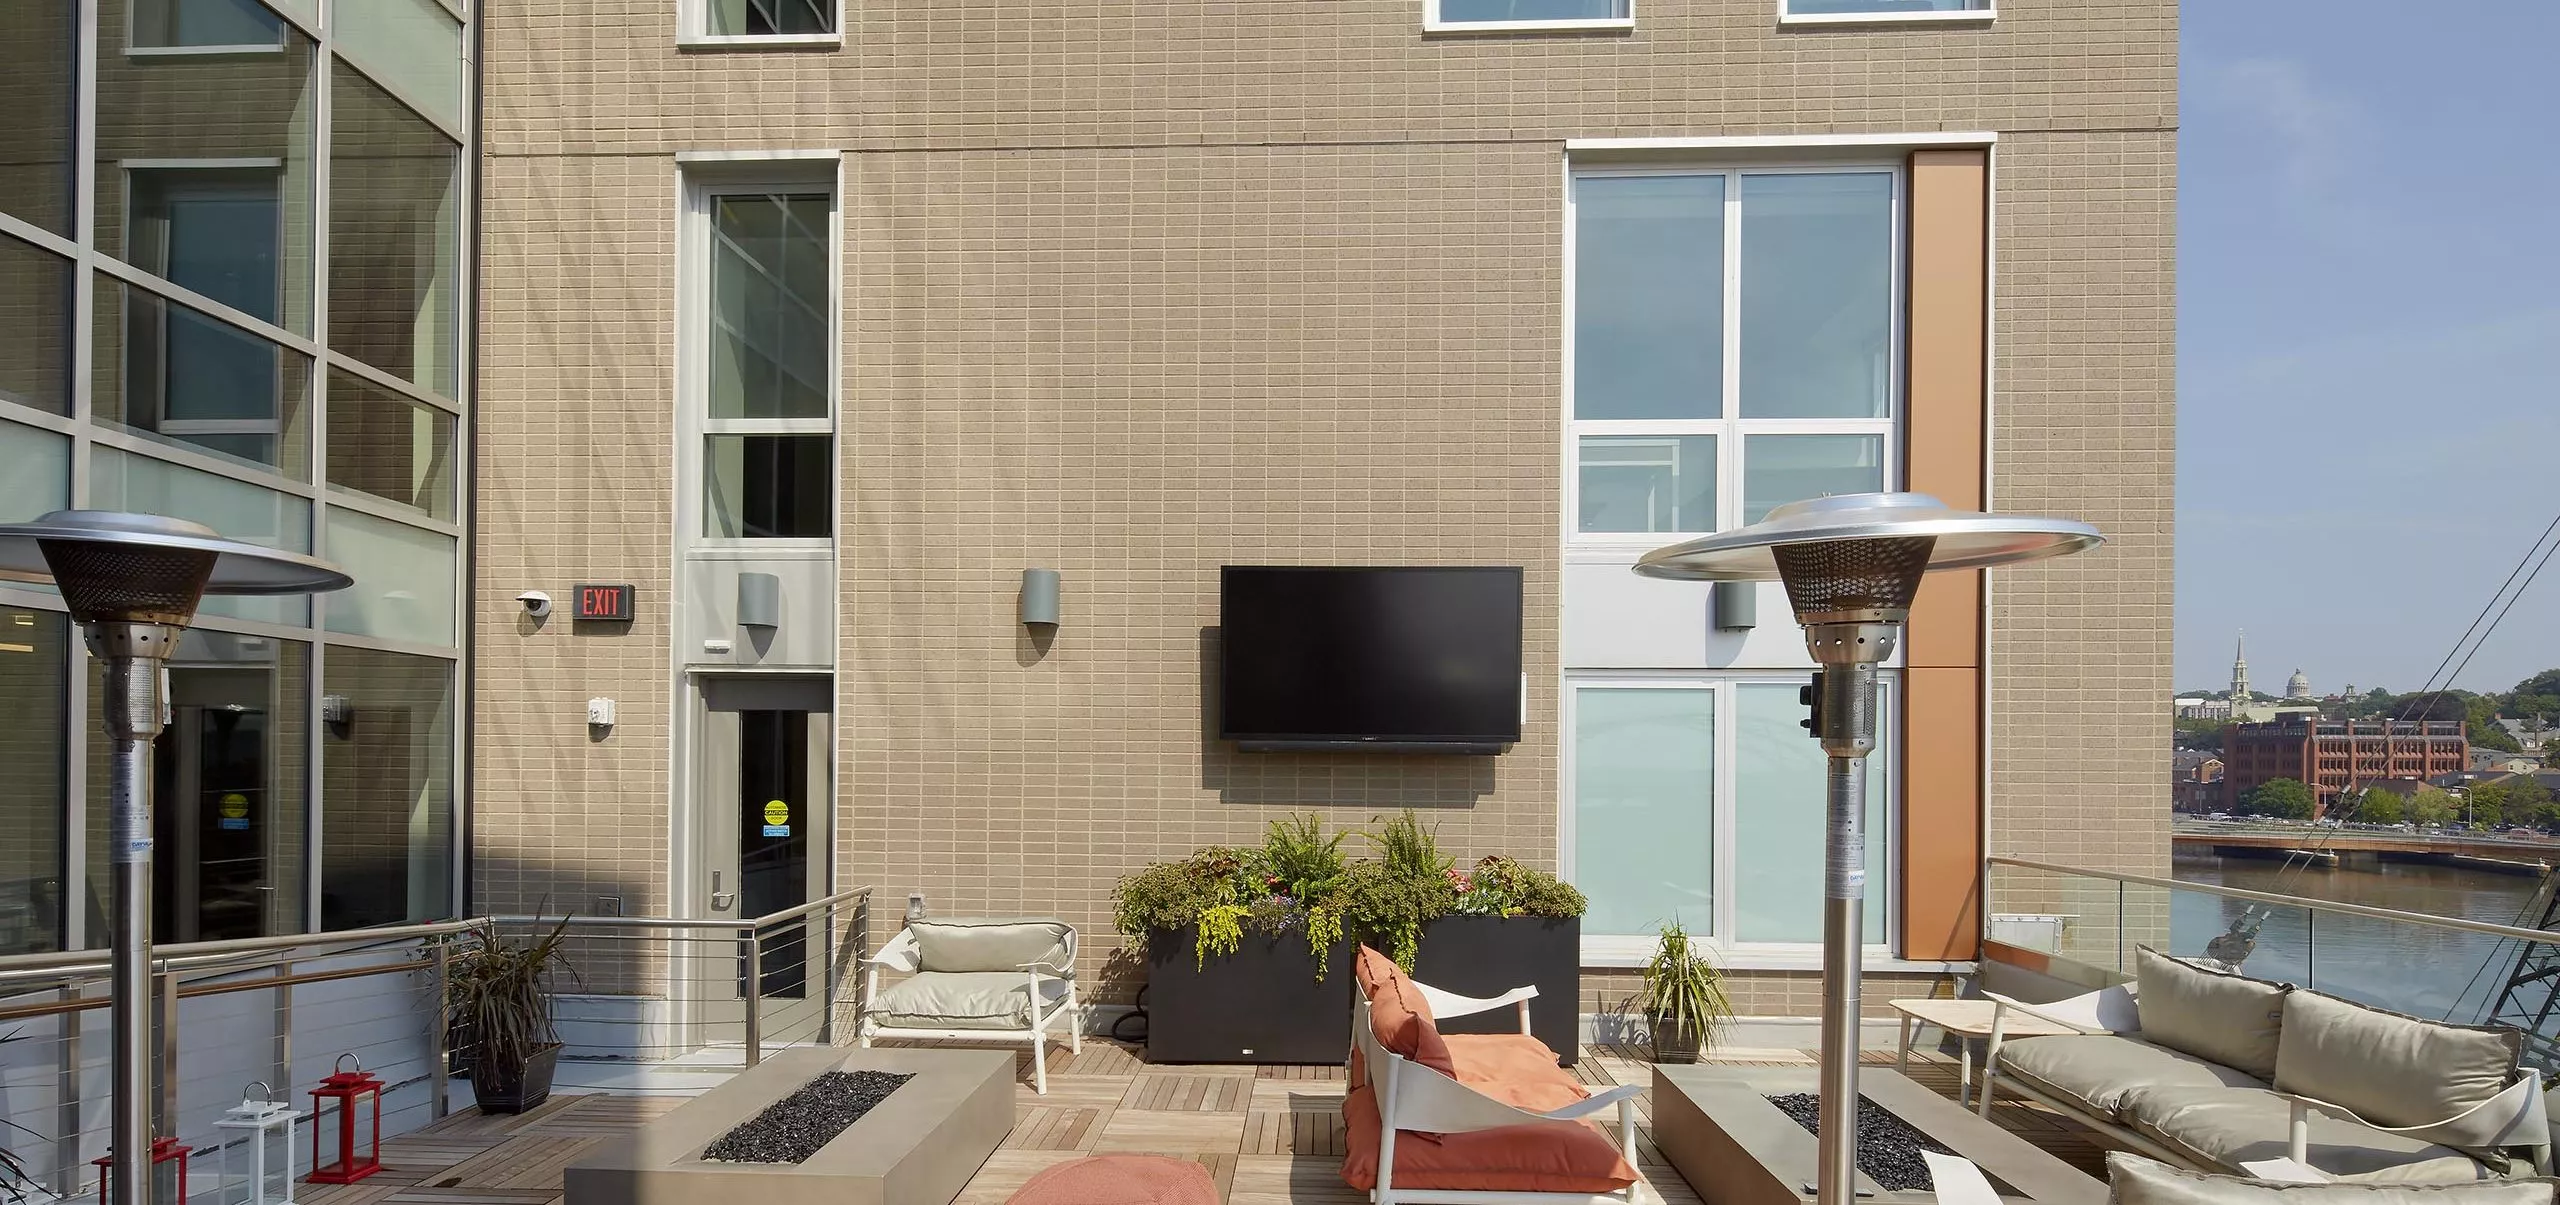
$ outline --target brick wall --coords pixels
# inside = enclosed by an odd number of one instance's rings
[[[1451,851],[1554,861],[1562,138],[1996,129],[1994,500],[2091,518],[2116,540],[2099,555],[1999,574],[1993,585],[1992,851],[2149,870],[2166,864],[2166,796],[2158,777],[2169,616],[2174,10],[2156,2],[2019,9],[1989,28],[1775,29],[1763,0],[1713,0],[1646,11],[1634,36],[1422,38],[1416,4],[1349,3],[1272,18],[1204,4],[1025,7],[988,1],[854,13],[841,51],[678,55],[671,6],[625,0],[489,13],[478,609],[478,907],[612,886],[634,914],[666,907],[674,653],[664,608],[671,541],[676,150],[832,147],[846,149],[838,699],[839,882],[927,893],[941,912],[1057,910],[1107,948],[1108,885],[1133,867],[1210,842],[1250,840],[1273,815],[1311,808],[1346,826],[1408,802],[1431,807]],[[1237,754],[1204,738],[1217,565],[1253,561],[1523,564],[1529,570],[1531,717],[1520,747],[1494,760]],[[643,582],[641,621],[605,632],[524,621],[510,597],[579,580]],[[1031,565],[1064,573],[1066,623],[1044,651],[1012,621],[1015,581]],[[1806,973],[1738,973],[1745,1011],[1811,1012]],[[590,740],[580,702],[615,695],[623,722]]]

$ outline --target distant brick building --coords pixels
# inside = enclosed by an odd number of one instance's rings
[[[2221,805],[2230,809],[2252,788],[2276,778],[2294,778],[2311,786],[2323,811],[2352,784],[2384,779],[2422,779],[2469,769],[2469,747],[2463,721],[2342,721],[2290,715],[2273,722],[2229,725],[2224,730]]]
[[[2175,811],[2189,813],[2205,813],[2221,807],[2223,802],[2221,781],[2225,771],[2224,760],[2207,752],[2192,750],[2176,750],[2173,754],[2172,804]]]

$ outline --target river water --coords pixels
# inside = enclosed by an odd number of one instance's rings
[[[2281,907],[2265,909],[2257,944],[2240,969],[2252,976],[2289,982],[2415,1015],[2476,1023],[2496,1001],[2516,954],[2516,946],[2488,936]],[[2173,857],[2173,876],[2178,880],[2500,923],[2532,925],[2532,918],[2519,919],[2537,888],[2537,879],[2447,866],[2392,862],[2371,868],[2285,868],[2281,863],[2182,851]],[[2197,956],[2252,905],[2192,891],[2171,894],[2172,953]]]

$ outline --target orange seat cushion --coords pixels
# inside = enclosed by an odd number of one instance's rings
[[[1039,1171],[1008,1199],[1006,1205],[1219,1205],[1220,1196],[1208,1168],[1195,1161],[1155,1155],[1105,1155],[1075,1159]]]
[[[1355,958],[1354,975],[1370,1007],[1370,1023],[1376,1040],[1386,1049],[1454,1078],[1456,1073],[1448,1044],[1437,1030],[1426,999],[1393,960],[1363,944]]]
[[[1572,1075],[1559,1066],[1556,1054],[1533,1036],[1519,1034],[1445,1035],[1457,1071],[1454,1078],[1485,1095],[1522,1109],[1545,1112],[1579,1102],[1590,1095]]]
[[[1409,1141],[1413,1134],[1398,1135],[1393,1182],[1396,1188],[1491,1192],[1553,1192],[1595,1194],[1621,1190],[1634,1183],[1638,1175],[1598,1126],[1587,1121],[1535,1123],[1443,1135],[1436,1141]],[[1364,1087],[1347,1095],[1344,1108],[1350,1146],[1342,1173],[1349,1186],[1364,1191],[1375,1188],[1378,1171],[1380,1118],[1372,1090]]]

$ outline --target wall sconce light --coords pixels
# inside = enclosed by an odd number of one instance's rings
[[[737,622],[741,627],[775,629],[780,626],[782,603],[781,583],[777,574],[742,571],[737,578]]]
[[[1019,623],[1056,629],[1060,622],[1060,574],[1056,570],[1034,568],[1024,570],[1019,598]]]
[[[1720,631],[1750,630],[1756,627],[1756,599],[1757,583],[1745,581],[1718,581],[1711,584],[1711,610],[1713,626]]]
[[[346,695],[330,694],[321,697],[318,717],[334,736],[344,739],[352,723],[353,713],[351,702]]]

